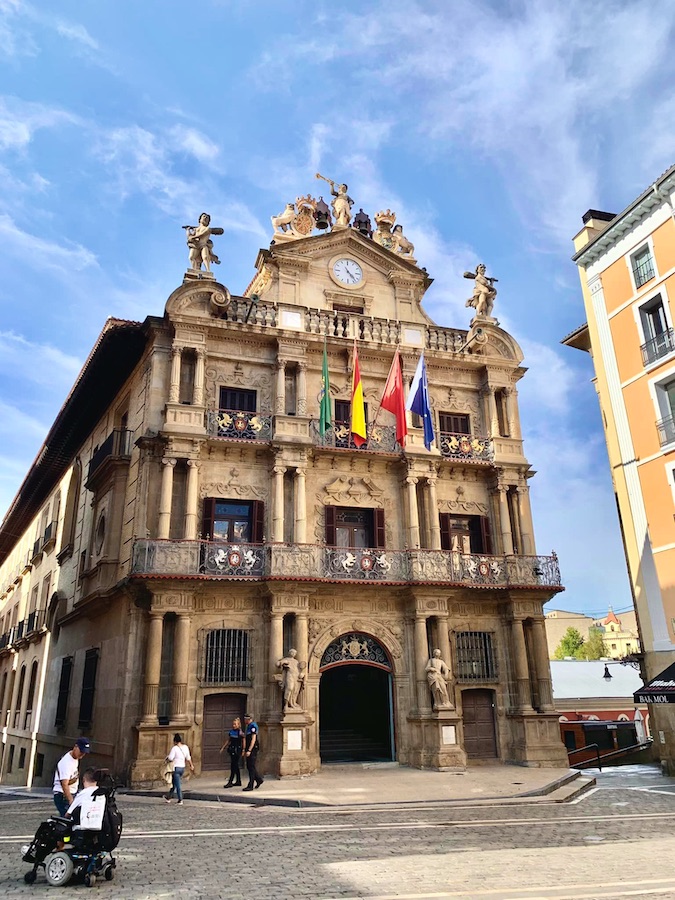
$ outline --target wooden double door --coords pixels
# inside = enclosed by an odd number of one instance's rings
[[[498,757],[495,715],[495,692],[487,689],[469,689],[462,692],[463,727],[464,735],[464,746],[468,759],[493,759]]]
[[[239,717],[243,723],[246,698],[245,694],[229,693],[207,695],[204,699],[204,709],[202,731],[202,771],[220,770],[229,768],[229,757],[224,753],[219,753],[220,749],[227,739],[227,735],[232,725],[233,718]]]

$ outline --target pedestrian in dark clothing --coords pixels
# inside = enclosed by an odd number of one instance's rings
[[[253,719],[252,715],[247,713],[245,716],[245,756],[247,768],[249,776],[249,783],[243,791],[251,791],[255,788],[259,788],[263,783],[264,779],[258,774],[256,766],[258,754],[260,748],[258,730],[258,725]]]
[[[226,750],[230,757],[230,774],[228,782],[223,787],[228,788],[241,785],[240,762],[243,752],[244,733],[241,728],[241,720],[237,717],[233,719],[231,730],[229,730],[227,742],[222,746],[220,752]]]

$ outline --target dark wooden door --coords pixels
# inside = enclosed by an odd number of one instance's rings
[[[497,758],[497,747],[494,708],[494,692],[486,689],[471,689],[462,692],[462,699],[464,734],[464,748],[469,759],[476,759]]]
[[[229,757],[219,752],[221,747],[225,743],[234,717],[239,717],[242,721],[245,710],[245,695],[232,693],[206,695],[204,702],[204,710],[202,730],[202,770],[219,770],[229,767]]]

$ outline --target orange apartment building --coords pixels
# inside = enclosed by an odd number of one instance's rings
[[[600,404],[629,573],[638,618],[642,647],[642,675],[647,685],[675,661],[675,343],[672,305],[675,301],[675,169],[673,165],[618,216],[590,209],[583,217],[583,227],[575,238],[575,261],[579,269],[587,322],[563,340],[566,345],[590,352],[594,360],[596,389]],[[659,694],[650,708],[656,750],[669,774],[675,772],[675,711],[670,694]]]

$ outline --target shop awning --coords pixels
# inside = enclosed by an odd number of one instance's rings
[[[654,704],[675,703],[675,663],[673,663],[646,685],[634,693],[634,703],[650,703]]]

